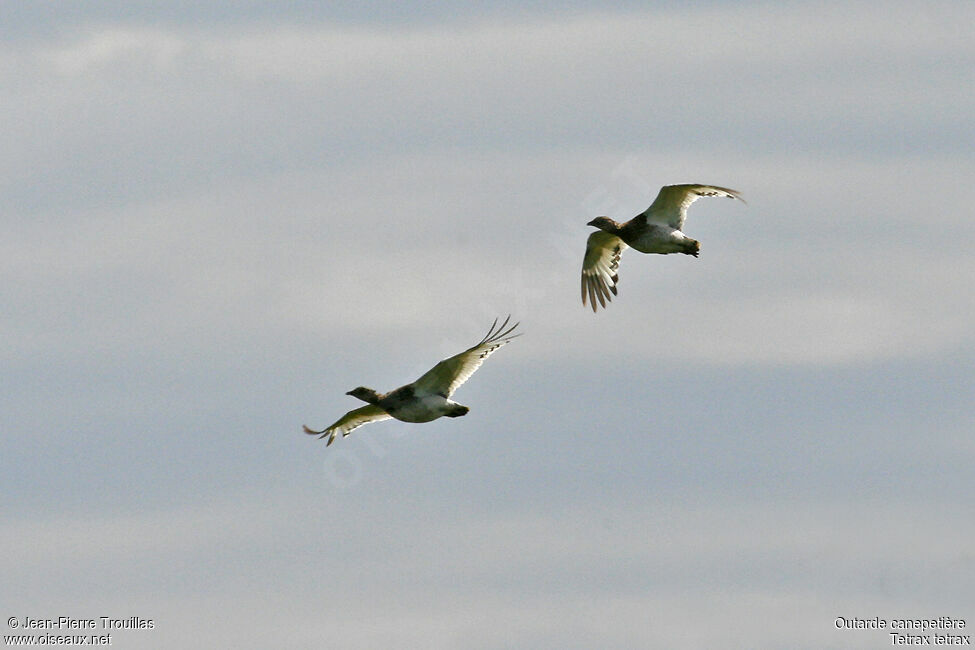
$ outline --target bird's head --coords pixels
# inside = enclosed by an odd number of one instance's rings
[[[378,399],[377,393],[373,390],[367,387],[359,386],[347,392],[346,394],[361,400],[371,403],[375,403]]]
[[[618,229],[619,226],[616,221],[606,216],[599,216],[587,223],[587,225],[595,227],[605,231],[612,232]]]

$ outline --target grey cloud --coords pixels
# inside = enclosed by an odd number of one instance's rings
[[[862,3],[762,5],[707,3],[618,12],[580,2],[560,13],[496,3],[486,14],[405,7],[386,17],[304,3],[280,15],[262,5],[66,5],[57,13],[26,2],[1,28],[20,32],[0,48],[3,110],[0,325],[2,464],[5,611],[42,616],[133,613],[160,618],[153,636],[125,635],[125,647],[308,647],[317,645],[451,647],[728,647],[875,647],[888,639],[832,628],[836,615],[963,615],[969,610],[972,326],[970,185],[969,4]],[[598,213],[627,218],[642,210],[663,183],[701,181],[742,189],[750,205],[700,201],[686,227],[703,244],[701,259],[626,254],[618,299],[596,318],[579,304],[579,273],[588,220]],[[493,318],[510,311],[526,331],[461,389],[472,413],[456,422],[376,424],[327,449],[300,432],[300,425],[327,423],[352,405],[343,393],[358,384],[396,387],[478,338]]]

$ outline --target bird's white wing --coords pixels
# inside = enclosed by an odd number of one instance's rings
[[[348,412],[333,424],[323,430],[313,430],[303,425],[304,433],[312,435],[319,435],[323,438],[328,436],[327,446],[331,445],[337,435],[346,436],[359,427],[366,424],[386,420],[392,417],[383,408],[370,404]]]
[[[617,271],[622,251],[628,247],[618,236],[599,230],[589,236],[582,267],[581,286],[582,303],[586,306],[587,294],[594,313],[597,309],[597,301],[605,308],[607,302],[611,300],[611,295],[617,295],[616,285],[618,281]]]
[[[688,207],[700,197],[725,197],[744,201],[737,191],[721,187],[696,184],[682,184],[662,187],[653,203],[642,213],[637,218],[644,217],[647,222],[661,224],[681,231],[685,220]]]
[[[440,362],[420,377],[414,384],[415,390],[430,393],[441,394],[449,398],[457,388],[463,384],[482,364],[485,359],[495,351],[520,334],[510,334],[518,326],[518,322],[505,330],[510,320],[510,315],[498,328],[496,320],[487,334],[479,343],[464,351]]]

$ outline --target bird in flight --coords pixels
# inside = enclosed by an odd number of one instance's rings
[[[621,254],[628,246],[644,253],[670,254],[681,253],[698,256],[700,248],[699,242],[686,236],[682,231],[688,207],[700,197],[725,197],[744,201],[737,191],[715,186],[696,184],[681,184],[662,187],[653,203],[643,212],[625,223],[619,223],[606,216],[599,216],[586,224],[600,229],[589,236],[582,267],[581,290],[583,306],[587,301],[587,295],[593,311],[597,310],[597,301],[605,308],[612,295],[617,295],[618,269]]]
[[[451,400],[451,396],[482,364],[485,359],[498,349],[520,334],[512,334],[518,323],[508,327],[510,316],[499,326],[496,318],[487,334],[477,344],[458,354],[441,361],[415,381],[387,393],[379,393],[372,389],[360,386],[346,393],[368,403],[367,405],[350,411],[324,430],[315,430],[303,425],[304,432],[311,435],[318,435],[322,438],[329,437],[326,446],[332,444],[338,434],[346,436],[362,425],[392,418],[406,422],[420,423],[432,421],[443,416],[458,417],[467,415],[469,408]]]

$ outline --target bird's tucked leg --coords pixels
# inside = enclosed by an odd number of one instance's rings
[[[453,409],[445,414],[446,416],[451,418],[458,417],[466,415],[469,411],[469,407],[462,405],[456,404]]]

